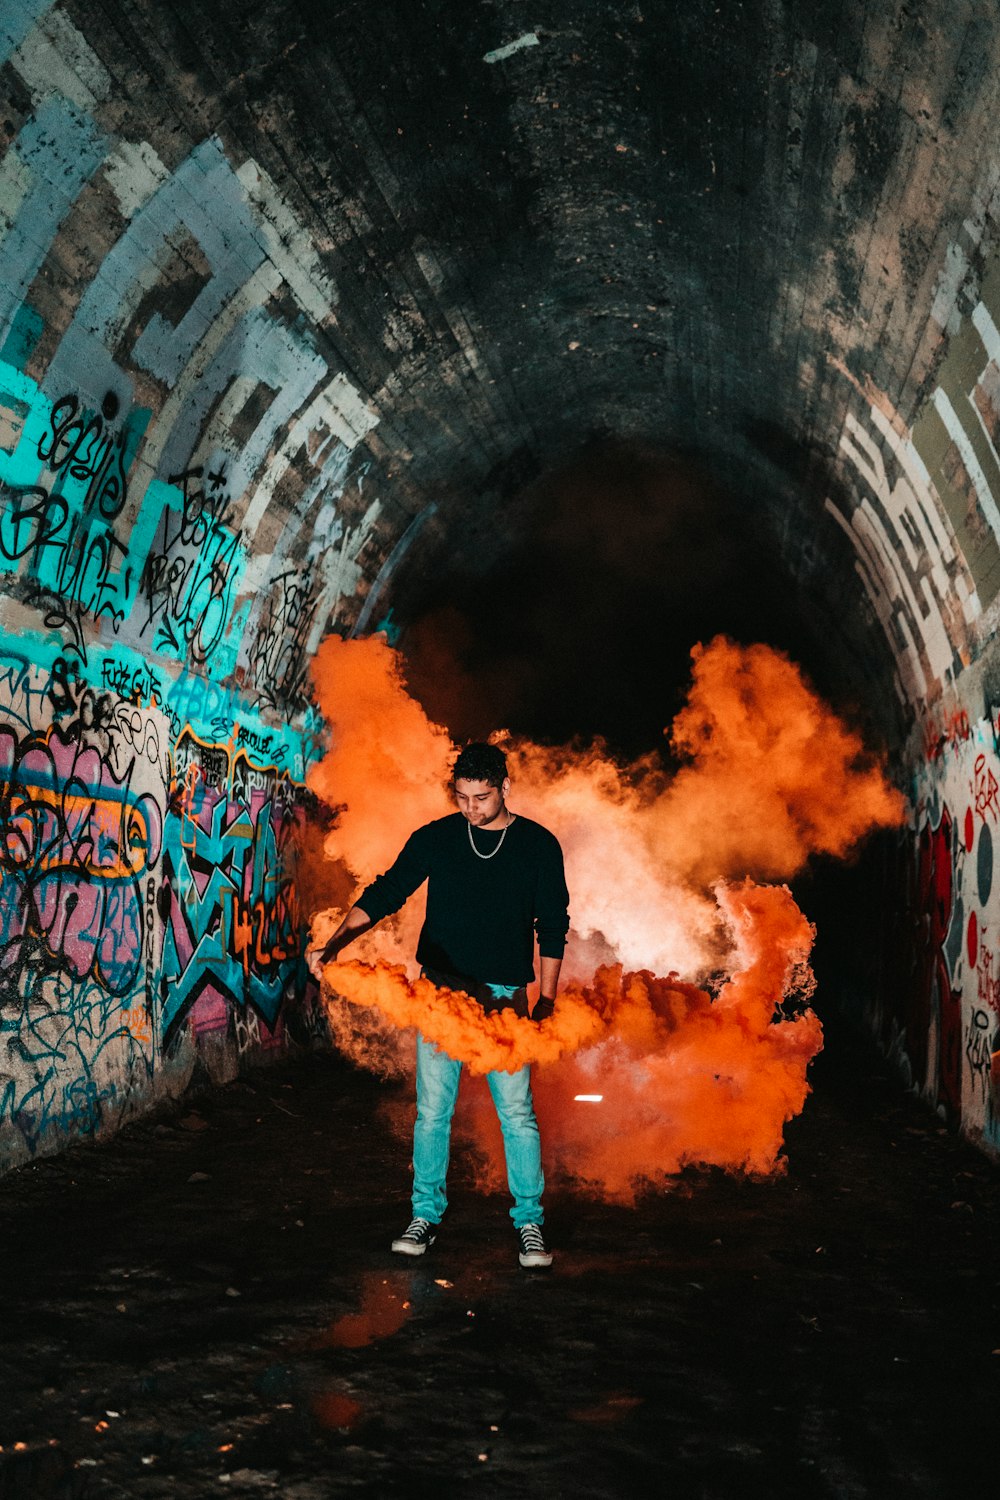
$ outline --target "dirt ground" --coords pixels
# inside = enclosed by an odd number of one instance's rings
[[[39,1162],[0,1181],[3,1364],[0,1370],[0,1500],[94,1497],[381,1496],[579,1497],[652,1495],[717,1500],[739,1497],[962,1497],[995,1493],[1000,1364],[1000,1170],[899,1090],[861,1043],[842,1041],[819,1058],[805,1114],[788,1129],[788,1173],[764,1183],[693,1171],[629,1209],[603,1205],[563,1189],[549,1194],[547,1233],[558,1259],[550,1273],[519,1270],[505,1198],[476,1195],[461,1159],[454,1163],[452,1205],[438,1244],[421,1262],[392,1257],[388,1242],[408,1221],[408,1157],[379,1105],[399,1093],[329,1057],[282,1065],[180,1106],[172,1117],[131,1127],[115,1141]]]

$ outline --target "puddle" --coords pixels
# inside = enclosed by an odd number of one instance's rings
[[[378,1272],[370,1272],[363,1277],[361,1287],[361,1304],[358,1311],[346,1314],[337,1319],[315,1342],[318,1347],[360,1348],[396,1333],[403,1325],[410,1313],[409,1280],[390,1279]]]
[[[603,1397],[601,1401],[594,1405],[570,1410],[567,1414],[571,1420],[598,1425],[610,1425],[623,1419],[639,1406],[643,1404],[643,1398],[627,1392],[612,1392]]]
[[[345,1392],[340,1390],[332,1389],[314,1392],[310,1398],[310,1408],[315,1418],[324,1428],[350,1430],[358,1424],[363,1415],[363,1409],[360,1403]]]

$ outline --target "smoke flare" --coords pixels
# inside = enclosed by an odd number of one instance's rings
[[[601,1018],[604,1034],[597,1044],[567,1053],[544,1071],[534,1096],[550,1175],[570,1176],[607,1198],[629,1202],[640,1185],[658,1182],[691,1163],[761,1174],[782,1170],[783,1126],[801,1110],[808,1093],[807,1066],[822,1044],[822,1026],[811,1008],[795,1017],[774,1016],[775,998],[794,992],[799,1005],[811,996],[812,978],[807,959],[814,932],[786,889],[745,883],[718,888],[720,904],[737,937],[736,971],[713,997],[698,986],[646,973],[626,974],[618,966],[601,968],[581,997]],[[485,1154],[483,1181],[499,1187],[504,1172],[500,1132],[482,1092],[469,1092],[461,1124]],[[600,1103],[578,1103],[579,1095],[600,1094]]]
[[[794,991],[800,1011],[813,990],[808,958],[814,932],[786,889],[754,882],[791,877],[815,851],[844,855],[870,828],[899,823],[903,804],[856,736],[812,692],[793,663],[767,646],[742,647],[722,638],[695,649],[692,694],[673,726],[672,745],[686,764],[671,778],[653,757],[622,767],[601,747],[550,749],[522,741],[505,742],[512,774],[511,807],[551,827],[564,848],[573,924],[556,1015],[538,1027],[508,1011],[486,1016],[470,998],[418,979],[412,957],[423,906],[419,898],[352,947],[357,960],[328,966],[323,989],[338,1044],[359,1062],[387,1074],[411,1067],[413,1026],[477,1073],[532,1061],[545,1067],[534,1088],[547,1166],[618,1199],[692,1161],[757,1172],[780,1170],[783,1126],[805,1103],[808,1063],[822,1044],[822,1027],[811,1009],[791,1019],[780,1011],[784,996]],[[319,703],[332,728],[332,750],[309,779],[313,790],[342,809],[324,847],[358,879],[355,894],[390,863],[413,828],[453,810],[446,784],[455,747],[406,692],[401,658],[379,637],[350,642],[333,637],[322,644],[313,669]],[[471,1127],[494,1180],[500,1171],[499,1132],[484,1093],[463,1087],[457,1124]],[[341,913],[317,913],[313,938],[323,942]],[[581,1104],[576,1095],[598,1092],[600,1104]],[[702,985],[714,973],[714,996]]]

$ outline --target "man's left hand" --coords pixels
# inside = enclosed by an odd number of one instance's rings
[[[543,1022],[553,1015],[555,1002],[553,998],[539,995],[528,1018],[534,1022]]]

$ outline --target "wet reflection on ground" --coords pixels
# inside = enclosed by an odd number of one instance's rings
[[[357,1426],[363,1415],[363,1409],[360,1403],[344,1391],[333,1389],[313,1393],[310,1399],[310,1409],[322,1427],[344,1431],[349,1431]]]
[[[359,1309],[336,1319],[316,1341],[316,1347],[327,1346],[349,1348],[361,1348],[378,1339],[386,1338],[398,1332],[411,1310],[410,1280],[405,1273],[389,1277],[378,1271],[369,1271],[362,1277]]]
[[[1000,1235],[1000,1172],[890,1085],[866,1052],[823,1058],[815,1095],[789,1133],[787,1175],[764,1183],[689,1171],[673,1191],[648,1194],[627,1210],[562,1190],[549,1194],[546,1232],[557,1258],[550,1274],[532,1277],[518,1268],[505,1195],[480,1196],[457,1162],[450,1210],[433,1250],[405,1264],[388,1250],[408,1207],[408,1165],[395,1135],[379,1123],[384,1087],[328,1060],[274,1070],[198,1101],[204,1129],[190,1130],[190,1102],[169,1122],[131,1128],[105,1149],[80,1149],[0,1181],[4,1361],[0,1361],[0,1500],[205,1500],[214,1495],[320,1500],[339,1494],[595,1498],[658,1493],[699,1500],[765,1495],[771,1500],[929,1500],[982,1491],[963,1484],[961,1433],[991,1431],[1000,1366],[996,1250]],[[295,1114],[261,1108],[262,1093],[295,1093]]]
[[[620,1421],[643,1404],[643,1398],[627,1392],[615,1391],[605,1395],[594,1405],[573,1409],[567,1413],[571,1420],[591,1424],[610,1424]]]

